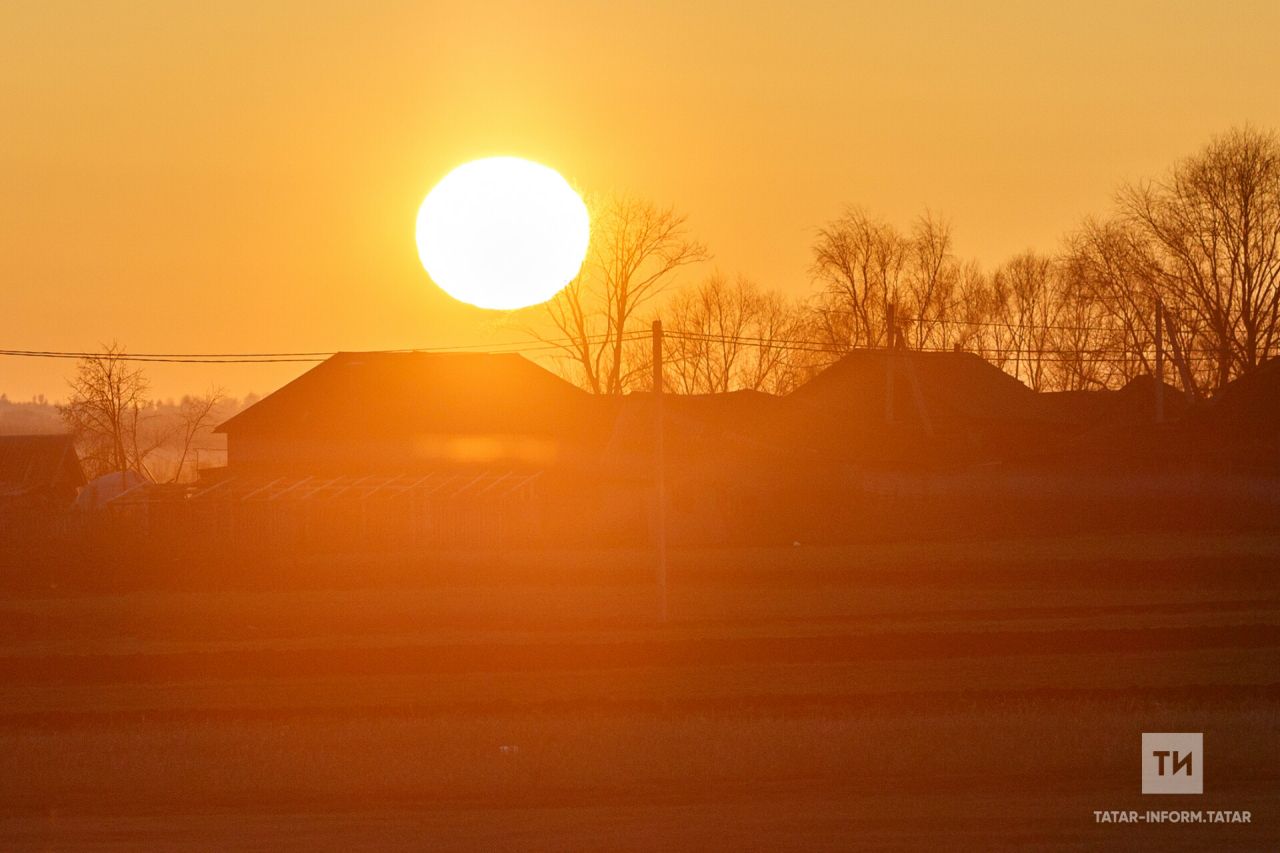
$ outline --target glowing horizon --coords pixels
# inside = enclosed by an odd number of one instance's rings
[[[677,210],[726,276],[741,274],[791,298],[809,294],[814,232],[853,204],[905,230],[926,209],[953,222],[956,252],[990,269],[1027,248],[1052,253],[1086,215],[1105,215],[1119,183],[1154,177],[1233,125],[1280,128],[1280,64],[1271,60],[1280,4],[1248,1],[1225,8],[1193,3],[961,4],[778,4],[649,4],[642,15],[625,5],[559,0],[551,4],[387,3],[376,10],[287,0],[265,4],[133,4],[0,3],[0,30],[13,35],[0,57],[0,104],[9,120],[0,171],[6,197],[0,239],[0,312],[16,319],[6,345],[31,350],[89,350],[114,339],[139,352],[234,352],[398,349],[496,342],[511,334],[494,313],[459,302],[426,281],[410,228],[429,188],[458,163],[510,153],[553,166],[591,194],[622,192]],[[238,395],[271,390],[294,376],[295,364],[148,365],[156,394],[176,397],[216,384]],[[69,365],[56,359],[7,359],[0,389],[12,399],[63,395]],[[672,289],[695,283],[704,270],[688,270]]]

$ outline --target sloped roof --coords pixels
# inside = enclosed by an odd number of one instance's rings
[[[1155,412],[1155,382],[1153,377],[1143,374],[1133,378],[1120,389],[1097,389],[1051,392],[1039,394],[1039,401],[1044,412],[1057,419],[1091,429],[1108,428],[1153,422]],[[1165,420],[1175,420],[1183,415],[1188,407],[1187,397],[1181,389],[1166,382],[1163,385],[1163,404]]]
[[[915,385],[933,418],[957,415],[974,419],[1041,418],[1035,403],[1035,393],[1017,379],[973,353],[897,351],[891,355],[884,350],[856,350],[844,356],[788,397],[794,404],[822,408],[874,419],[884,419],[889,369],[888,359],[893,358],[895,417],[908,420],[913,417]]]
[[[1274,436],[1280,431],[1280,356],[1265,362],[1249,373],[1236,379],[1224,387],[1210,400],[1189,414],[1196,425],[1224,434],[1243,437]]]
[[[768,431],[775,443],[788,444],[830,459],[873,462],[946,460],[960,463],[982,455],[982,445],[993,443],[990,433],[1042,419],[1034,404],[1037,394],[1009,375],[970,352],[888,352],[881,350],[853,351],[783,399],[781,418],[775,419]],[[885,418],[892,383],[892,420]]]
[[[555,435],[576,433],[591,425],[586,413],[590,395],[518,354],[397,352],[343,352],[337,354],[219,426],[217,431],[367,437],[413,434],[454,434],[485,433]]]
[[[873,464],[967,464],[994,456],[1027,439],[1027,435],[1053,426],[1036,405],[1037,395],[1019,381],[972,353],[859,350],[848,354],[782,400],[777,413],[766,419],[761,431],[762,438],[776,447],[815,458]],[[886,416],[892,371],[892,419]]]
[[[72,435],[41,435],[0,436],[0,496],[7,497],[78,488],[85,484],[85,479],[74,445]]]
[[[1182,454],[1197,458],[1206,464],[1223,463],[1240,470],[1263,470],[1274,472],[1280,470],[1280,356],[1269,360],[1223,387],[1214,397],[1191,406],[1180,424],[1176,437]]]

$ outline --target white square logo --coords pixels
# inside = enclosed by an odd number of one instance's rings
[[[1166,733],[1142,733],[1142,794],[1203,794],[1204,765],[1202,733]]]

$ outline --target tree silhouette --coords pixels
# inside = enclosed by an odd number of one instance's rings
[[[639,311],[651,303],[673,279],[678,269],[710,258],[707,248],[688,234],[685,217],[632,196],[616,195],[593,207],[591,245],[579,276],[544,307],[557,337],[542,335],[542,340],[553,340],[571,365],[578,381],[594,393],[620,393],[629,385],[636,368],[628,363],[627,334]]]
[[[1151,267],[1156,291],[1205,356],[1211,375],[1200,377],[1217,388],[1255,368],[1280,345],[1280,139],[1274,133],[1238,127],[1212,140],[1201,152],[1176,164],[1165,178],[1125,186],[1118,196],[1120,215],[1134,227],[1154,261]]]

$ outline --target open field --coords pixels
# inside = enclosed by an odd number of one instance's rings
[[[11,591],[0,602],[0,845],[6,849],[646,849],[656,847],[759,849],[981,847],[1255,849],[1280,845],[1280,536],[1195,534],[675,553],[671,564],[671,622],[658,624],[648,556],[641,553],[522,554],[421,563],[389,559],[374,565],[297,565],[249,584],[155,584],[116,594],[63,582],[46,590]],[[1142,797],[1138,790],[1141,731],[1204,731],[1206,791],[1202,797]],[[1230,809],[1252,811],[1249,825],[1095,825],[1094,809]]]

